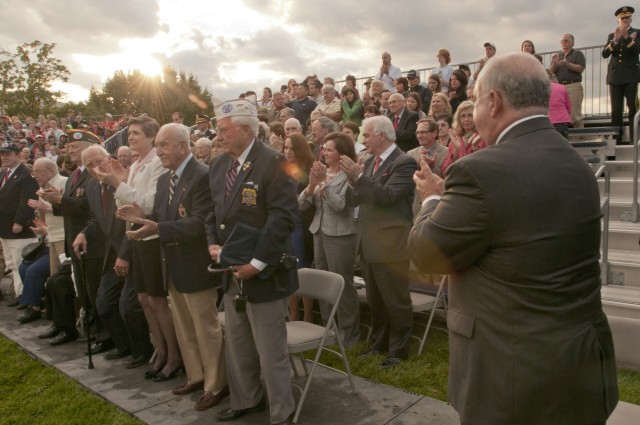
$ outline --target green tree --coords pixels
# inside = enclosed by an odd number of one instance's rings
[[[70,72],[60,59],[54,57],[53,53],[56,43],[43,43],[36,40],[30,43],[25,43],[17,47],[15,53],[2,49],[0,53],[0,104],[8,113],[17,114],[37,115],[53,105],[64,93],[60,91],[55,91],[51,89],[53,82],[59,80],[66,82],[69,78]]]

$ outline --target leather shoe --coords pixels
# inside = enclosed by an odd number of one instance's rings
[[[207,391],[203,394],[193,408],[197,411],[205,410],[217,405],[222,400],[229,396],[229,387],[225,386],[222,391],[214,396],[211,392]]]
[[[149,352],[150,353],[145,353],[134,356],[133,355],[130,359],[125,362],[125,368],[128,369],[133,369],[148,363],[153,353]]]
[[[379,365],[380,368],[385,369],[391,368],[396,366],[402,362],[402,359],[394,357],[387,357],[386,359],[382,361]]]
[[[204,384],[202,380],[201,382],[194,383],[192,384],[188,384],[188,382],[181,386],[173,389],[172,392],[175,395],[183,395],[187,394],[203,389]]]
[[[266,399],[263,397],[260,402],[256,405],[252,407],[244,409],[235,410],[228,408],[216,413],[215,417],[217,421],[225,422],[228,421],[232,421],[248,414],[258,412],[264,411],[266,408]]]
[[[56,336],[60,333],[60,330],[54,326],[52,326],[46,331],[38,335],[38,339],[45,339],[52,338]]]
[[[359,359],[365,359],[376,356],[380,354],[380,352],[372,350],[361,354],[359,355],[358,356]]]
[[[124,349],[113,348],[105,354],[105,359],[108,360],[114,360],[126,357],[126,356],[130,355],[130,351],[128,348]]]
[[[58,335],[48,343],[52,346],[56,346],[64,344],[68,342],[73,341],[77,339],[79,335],[77,331],[73,332],[74,331],[66,331],[62,330],[64,331],[60,331]]]
[[[29,308],[25,311],[24,315],[19,318],[18,321],[20,324],[24,324],[32,322],[41,318],[41,312],[39,311],[31,310],[33,309]]]
[[[15,297],[17,298],[15,298],[7,303],[7,307],[18,307],[16,306],[20,305],[19,298]]]
[[[26,310],[28,306],[24,304],[20,304],[17,306],[17,310]]]
[[[152,381],[157,382],[163,382],[171,379],[175,377],[183,370],[184,366],[182,364],[176,368],[167,375],[166,375],[161,371],[156,374],[152,379]]]
[[[102,353],[107,351],[113,348],[114,347],[113,343],[109,340],[105,341],[96,342],[91,345],[91,354],[93,355]],[[85,355],[89,354],[88,350],[85,350]]]

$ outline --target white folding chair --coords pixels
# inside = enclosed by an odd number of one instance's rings
[[[414,337],[420,341],[418,353],[419,356],[423,349],[437,309],[442,308],[446,312],[447,307],[444,295],[444,289],[447,282],[447,275],[444,275],[441,280],[435,296],[414,292],[410,292],[412,303],[412,309],[414,313],[420,313],[430,311],[429,318],[424,332],[421,338]]]
[[[346,372],[341,371],[325,366],[348,377],[353,392],[357,392],[342,340],[335,321],[336,312],[344,289],[344,280],[341,275],[332,272],[305,268],[298,270],[299,288],[294,294],[298,296],[305,296],[327,302],[333,306],[325,326],[318,325],[302,321],[291,321],[286,323],[287,329],[287,342],[290,355],[300,354],[305,372],[307,372],[304,358],[301,353],[311,350],[318,349],[310,370],[307,374],[306,382],[292,422],[297,423],[301,410],[309,389],[316,367],[319,363],[320,356],[323,350],[329,351],[340,356]],[[337,344],[339,348],[339,353],[324,347],[330,344]],[[298,374],[294,366],[294,373]]]

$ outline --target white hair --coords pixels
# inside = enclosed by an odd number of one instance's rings
[[[388,141],[396,142],[396,136],[392,121],[388,117],[381,115],[368,118],[363,121],[363,127],[370,124],[372,127],[372,132],[375,134],[383,134]]]
[[[56,162],[49,158],[45,157],[40,157],[42,158],[37,158],[34,162],[34,166],[37,164],[43,164],[44,168],[48,169],[49,170],[54,170],[58,173],[58,167],[56,163]]]
[[[206,137],[201,137],[203,138],[199,138],[196,142],[196,146],[206,146],[210,148],[212,145],[212,141]]]
[[[254,137],[258,136],[259,126],[259,118],[252,116],[231,116],[231,120],[234,125],[245,126],[249,127]]]
[[[106,149],[99,145],[94,144],[83,150],[81,156],[83,164],[84,165],[86,166],[85,160],[88,153],[89,152],[95,151],[101,153],[103,157],[109,157],[110,155]]]
[[[294,124],[297,128],[301,129],[302,128],[300,123],[298,119],[294,118],[288,118],[284,125],[286,129],[288,123],[289,124]]]

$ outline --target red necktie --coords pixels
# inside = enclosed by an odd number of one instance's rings
[[[382,161],[382,158],[379,156],[377,156],[375,162],[373,171],[373,175],[375,175],[377,172],[379,168]]]
[[[397,115],[396,114],[393,122],[393,126],[395,130],[396,129],[397,131],[399,124],[399,116]]]
[[[4,186],[8,180],[9,176],[9,171],[8,169],[5,173],[5,174],[2,181],[2,185],[0,185],[0,188]]]
[[[72,186],[73,186],[77,185],[78,182],[80,177],[81,171],[79,167],[75,172],[74,177],[72,182]]]

